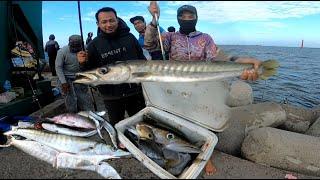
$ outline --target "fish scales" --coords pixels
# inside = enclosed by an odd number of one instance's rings
[[[108,71],[102,71],[98,69],[85,72],[77,73],[77,79],[73,82],[78,83],[89,84],[95,86],[105,84],[135,83],[152,81],[161,82],[186,82],[205,81],[218,80],[226,78],[240,76],[245,69],[252,69],[254,64],[248,64],[232,62],[220,62],[180,61],[140,61],[130,61],[107,66]],[[258,72],[260,79],[266,79],[276,73],[279,66],[278,62],[275,60],[268,60],[262,62]],[[100,68],[106,68],[105,66]]]
[[[36,141],[41,143],[42,144],[49,146],[62,151],[73,153],[79,153],[81,150],[91,148],[93,147],[98,143],[94,141],[90,141],[84,138],[68,136],[59,134],[46,133],[41,131],[29,129],[18,129],[5,134],[14,134],[22,136]]]
[[[20,140],[12,139],[12,144],[19,149],[28,154],[38,159],[46,162],[50,164],[54,164],[55,162],[56,157],[59,153],[59,151],[47,146],[41,144],[41,143],[34,141],[24,140]]]

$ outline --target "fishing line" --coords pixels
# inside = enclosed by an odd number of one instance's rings
[[[80,28],[81,37],[81,41],[82,51],[85,51],[83,36],[82,24],[81,17],[80,1],[77,1],[78,7],[78,13]],[[94,107],[94,110],[97,111],[97,107],[95,99],[92,88],[90,85],[89,87],[91,94],[92,99]]]

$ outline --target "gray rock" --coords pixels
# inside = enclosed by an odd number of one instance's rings
[[[241,145],[248,131],[256,128],[269,126],[276,127],[281,124],[286,120],[286,116],[285,112],[280,105],[270,102],[263,103],[255,104],[244,106],[231,108],[231,117],[228,123],[229,126],[222,132],[216,134],[219,140],[217,144],[216,149],[225,153],[237,156],[241,155]]]
[[[316,120],[317,116],[316,112],[312,109],[305,108],[301,107],[296,107],[291,105],[285,104],[281,104],[282,108],[286,111],[287,119],[287,120],[277,128],[281,129],[299,133],[305,133],[308,129],[310,125],[311,124]]]
[[[305,134],[313,136],[320,137],[320,117],[319,117],[306,132]]]
[[[291,132],[304,133],[307,131],[310,125],[310,122],[308,121],[294,120],[290,119],[288,120],[278,127],[280,129],[291,131]]]
[[[307,108],[299,107],[294,106],[286,104],[281,104],[282,107],[285,111],[287,115],[287,119],[290,121],[308,121],[312,124],[318,118],[317,113],[315,110]]]
[[[235,107],[247,105],[252,104],[253,100],[253,92],[251,87],[249,84],[239,80],[234,82],[233,82],[230,87],[230,90],[228,98],[227,96],[226,104],[231,107]]]
[[[278,168],[305,174],[319,176],[320,174],[320,138],[278,129],[269,127],[263,127],[250,131],[248,135],[243,142],[241,150],[244,157],[254,162]]]

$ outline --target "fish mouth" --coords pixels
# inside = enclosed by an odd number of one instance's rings
[[[98,78],[95,74],[87,73],[76,73],[76,81],[75,79],[74,83],[86,84],[90,84],[98,80]]]

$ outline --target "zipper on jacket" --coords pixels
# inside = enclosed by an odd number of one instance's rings
[[[188,36],[186,36],[187,40],[188,47],[188,51],[189,61],[191,60],[190,50],[189,47],[190,49],[189,45]]]

